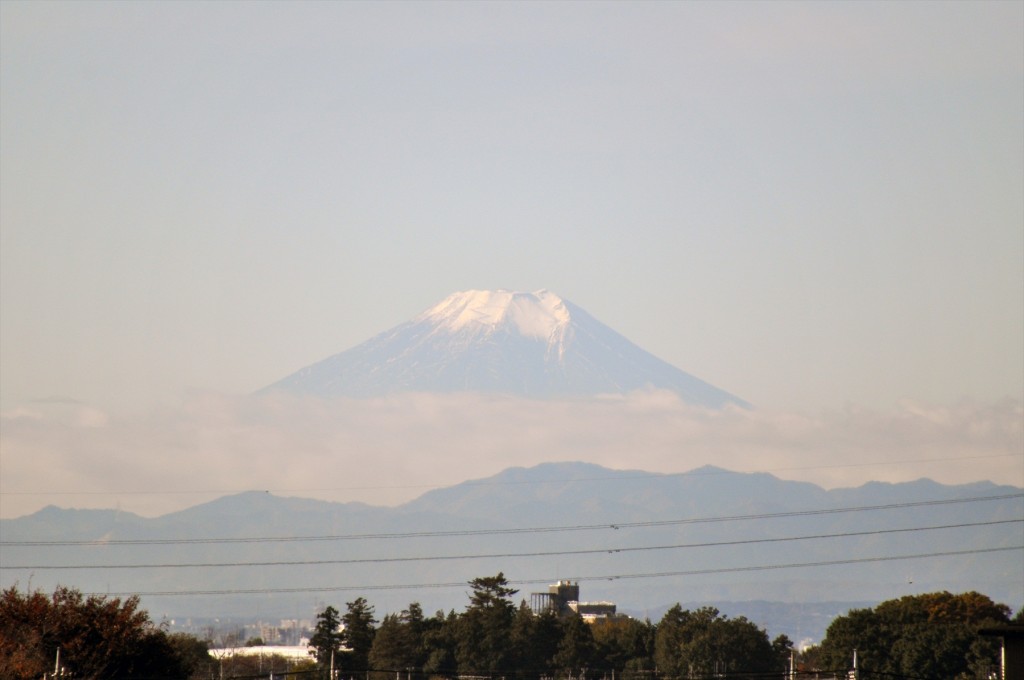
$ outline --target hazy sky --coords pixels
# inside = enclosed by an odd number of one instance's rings
[[[53,420],[95,430],[94,455],[108,462],[148,449],[198,457],[206,428],[251,436],[252,416],[236,398],[412,317],[454,291],[474,288],[551,289],[658,356],[756,405],[776,435],[798,421],[819,434],[789,448],[827,450],[830,432],[886,458],[874,437],[910,414],[943,413],[967,431],[942,442],[992,435],[1001,443],[971,444],[970,456],[1000,456],[1001,469],[969,464],[956,474],[1024,484],[1020,405],[1024,397],[1024,3],[547,2],[57,3],[3,1],[0,8],[0,401],[4,412],[2,514],[39,506],[43,496],[12,506],[12,490],[141,488],[136,477],[43,478],[43,463],[62,470],[89,438],[42,427]],[[747,468],[784,469],[789,463],[760,451]],[[181,488],[237,488],[221,477],[208,483],[180,480]],[[665,472],[686,469],[710,455],[701,456],[659,464]],[[910,447],[888,456],[928,458],[931,448]],[[507,452],[486,473],[520,459]],[[944,476],[925,467],[904,476]]]

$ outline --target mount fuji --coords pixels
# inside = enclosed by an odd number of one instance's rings
[[[749,408],[750,404],[653,356],[570,302],[546,290],[530,292],[472,290],[454,293],[425,312],[355,347],[308,366],[268,386],[259,392],[282,391],[326,397],[342,396],[364,398],[400,392],[475,392],[508,394],[539,398],[587,396],[654,388],[674,391],[687,403],[717,409],[730,405]]]

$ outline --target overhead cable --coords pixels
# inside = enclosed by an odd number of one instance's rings
[[[957,556],[1024,550],[1024,545],[1010,546],[965,550],[890,556],[884,556],[812,562],[716,568],[664,572],[593,575],[569,575],[569,581],[604,581],[674,577],[803,568],[816,568],[832,566]],[[221,590],[193,590],[90,593],[90,595],[121,597],[136,595],[142,597],[177,596],[213,596],[333,592],[463,588],[468,584],[461,582],[315,587],[231,589]],[[509,585],[548,584],[553,578],[510,580]]]
[[[1017,523],[1024,523],[1024,518],[956,524],[811,535],[788,537],[764,538],[666,545],[529,552],[395,557],[273,561],[127,564],[59,565],[0,565],[0,570],[48,570],[129,569],[207,568],[326,565],[461,560],[478,559],[540,557],[573,555],[606,554],[729,546],[800,541],[926,531]]]
[[[0,540],[0,546],[87,546],[217,544],[284,542],[329,541],[464,536],[528,534],[601,530],[615,530],[693,524],[756,520],[885,510],[1006,500],[1024,498],[1024,493],[1009,493],[1000,495],[919,501],[900,503],[740,515],[627,522],[606,522],[597,524],[539,527],[463,529],[411,532],[294,536],[230,537],[208,538],[161,539],[31,540]]]

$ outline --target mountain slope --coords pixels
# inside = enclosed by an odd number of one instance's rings
[[[221,616],[312,617],[314,600],[339,606],[359,596],[368,597],[380,614],[398,611],[417,600],[426,612],[463,606],[466,581],[501,571],[522,585],[523,596],[563,577],[580,581],[585,599],[616,601],[623,610],[644,612],[675,602],[871,602],[919,592],[976,590],[1018,609],[1024,602],[1020,544],[1024,504],[1018,488],[987,483],[949,486],[923,480],[905,484],[870,484],[854,489],[826,490],[811,484],[709,467],[673,475],[605,468],[580,462],[507,469],[495,476],[429,492],[412,502],[393,508],[278,497],[265,492],[245,492],[153,519],[112,511],[75,511],[49,507],[27,517],[0,521],[0,585],[49,589],[59,583],[98,593],[143,593],[143,604],[158,616]],[[767,619],[759,622],[777,633],[820,639],[823,629],[786,630]],[[1004,494],[1017,496],[996,501],[948,502]],[[936,554],[940,557],[894,561],[893,556]],[[763,569],[761,565],[816,565]]]
[[[798,499],[807,504],[828,504],[831,494],[811,483],[781,480],[766,473],[737,473],[712,466],[705,466],[681,475],[653,473],[637,470],[609,470],[593,463],[544,463],[530,468],[510,468],[490,478],[467,481],[454,486],[430,491],[402,506],[403,510],[466,515],[498,521],[511,514],[519,520],[539,524],[550,522],[550,518],[585,514],[593,522],[640,521],[671,517],[729,514],[741,510],[792,507],[784,498]]]
[[[578,307],[544,290],[531,293],[503,291],[469,291],[456,293],[414,318],[353,348],[306,367],[265,388],[321,396],[371,397],[396,392],[495,392],[541,398],[617,393],[650,388],[673,390],[689,403],[718,409],[728,404],[749,407],[746,402],[677,368],[643,350]]]

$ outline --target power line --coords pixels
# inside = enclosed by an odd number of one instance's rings
[[[892,556],[885,556],[814,562],[716,568],[667,572],[569,576],[570,581],[603,581],[657,578],[804,568],[814,568],[843,565],[969,555],[1020,550],[1024,552],[1024,545]],[[90,593],[89,595],[120,597],[136,595],[142,597],[177,596],[212,596],[333,592],[460,588],[466,587],[466,582],[346,586],[235,589],[225,590],[187,590],[171,591]],[[537,579],[511,580],[509,585],[526,585],[550,583],[551,578]]]
[[[44,541],[21,540],[0,541],[0,546],[93,546],[219,544],[392,539],[545,533],[600,530],[615,530],[693,524],[782,518],[884,510],[993,501],[1024,498],[1024,493],[1010,493],[992,496],[982,496],[836,508],[698,518],[628,522],[608,522],[599,524],[540,527],[469,529],[410,532],[299,536],[272,536],[266,537],[158,539],[64,540]]]
[[[605,554],[728,546],[799,541],[951,529],[1024,522],[1023,518],[1013,519],[919,527],[875,530],[787,537],[764,538],[668,545],[531,552],[399,557],[311,560],[186,563],[70,565],[32,565],[0,566],[0,570],[59,570],[203,568],[326,565],[460,560],[477,559],[539,557],[572,555]]]

